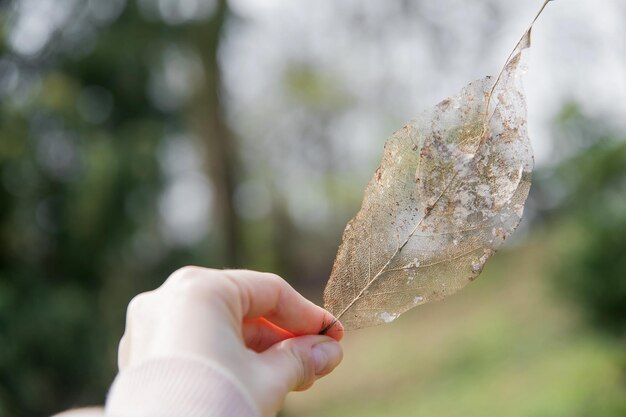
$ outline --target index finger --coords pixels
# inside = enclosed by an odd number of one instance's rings
[[[282,328],[296,335],[306,335],[317,334],[336,319],[332,314],[308,300],[299,293],[284,280],[275,274],[244,270],[226,270],[221,272],[238,287],[243,316],[241,319],[251,319],[262,317]],[[327,331],[326,335],[339,341],[343,336],[343,327],[337,322]]]

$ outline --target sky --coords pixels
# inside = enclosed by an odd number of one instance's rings
[[[284,79],[286,66],[301,63],[311,66],[328,78],[327,86],[350,98],[349,111],[337,112],[330,136],[356,136],[344,143],[359,157],[371,158],[380,148],[381,141],[420,111],[455,93],[472,80],[498,72],[509,52],[540,6],[542,0],[519,2],[500,0],[466,2],[462,0],[414,1],[345,0],[341,2],[330,0],[230,0],[230,5],[237,16],[222,51],[222,64],[225,71],[231,111],[237,125],[255,125],[253,130],[271,132],[277,141],[276,128],[291,138],[298,133],[298,125],[308,109],[294,104],[285,94]],[[551,157],[550,123],[567,100],[576,100],[587,114],[601,117],[621,129],[626,129],[626,56],[626,2],[619,0],[596,2],[581,0],[556,0],[551,2],[535,26],[529,71],[525,83],[528,96],[529,128],[539,165],[549,162]],[[22,55],[31,56],[42,51],[55,31],[71,25],[71,10],[79,0],[20,0],[8,36],[11,47]],[[215,0],[136,0],[147,17],[159,16],[167,23],[175,25],[206,17],[214,10]],[[104,24],[118,17],[127,0],[91,1],[94,22]],[[90,34],[81,31],[80,42],[85,49],[90,41]],[[172,73],[185,73],[174,66]],[[249,136],[244,127],[240,133]],[[275,112],[282,121],[276,122]]]

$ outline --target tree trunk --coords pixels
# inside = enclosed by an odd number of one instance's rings
[[[205,152],[207,169],[214,187],[214,217],[218,235],[218,243],[221,249],[220,256],[222,266],[232,267],[240,266],[241,254],[239,240],[239,221],[235,211],[233,197],[237,181],[238,165],[237,145],[233,134],[226,121],[223,102],[221,97],[222,79],[218,59],[219,49],[229,11],[226,0],[218,0],[215,14],[210,20],[194,28],[194,40],[201,55],[205,77],[203,89],[198,92],[191,113],[192,123],[195,129],[200,135]]]

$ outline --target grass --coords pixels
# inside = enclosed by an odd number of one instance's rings
[[[620,346],[583,325],[572,307],[561,303],[550,288],[546,265],[556,260],[547,258],[551,251],[547,239],[535,238],[522,247],[499,253],[488,263],[482,276],[458,294],[444,301],[418,307],[389,325],[349,332],[344,339],[345,360],[338,369],[306,392],[290,394],[283,416],[313,417],[388,416],[486,417],[490,416],[535,417],[626,416],[626,383],[623,369],[619,365],[624,356]]]

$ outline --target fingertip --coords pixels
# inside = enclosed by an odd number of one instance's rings
[[[335,339],[329,339],[326,341],[312,346],[311,353],[315,368],[315,373],[317,377],[324,376],[333,371],[339,364],[343,358],[343,351],[341,346]]]
[[[340,321],[331,316],[330,324],[323,327],[319,334],[328,336],[338,341],[342,340],[344,333],[345,329]]]
[[[286,387],[284,394],[291,390],[300,391],[308,389],[317,379],[330,373],[341,361],[343,357],[343,352],[340,344],[334,339],[327,336],[310,335],[301,336],[285,340],[276,344],[259,355],[275,379],[279,381],[285,381],[280,386]]]

